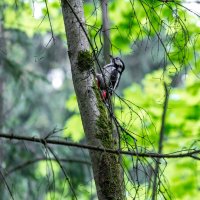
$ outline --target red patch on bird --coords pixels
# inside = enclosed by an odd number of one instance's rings
[[[107,94],[105,90],[102,90],[102,97],[105,101],[107,98]]]
[[[98,88],[100,88],[100,82],[97,77],[96,80]]]

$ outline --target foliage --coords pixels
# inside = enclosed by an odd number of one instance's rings
[[[70,138],[74,141],[79,141],[84,138],[84,133],[81,120],[80,115],[78,108],[77,100],[75,94],[74,94],[67,100],[66,105],[66,107],[69,112],[71,112],[71,116],[72,115],[67,121],[65,125],[66,128],[64,132],[64,136],[68,138]]]
[[[116,102],[119,108],[117,110],[118,115],[123,124],[127,125],[124,127],[132,131],[137,139],[138,146],[143,146],[147,147],[149,145],[149,151],[152,151],[152,145],[157,148],[160,124],[164,98],[165,98],[162,86],[163,79],[159,79],[162,77],[162,71],[160,70],[146,76],[141,85],[134,84],[130,87],[124,90],[124,98],[129,105],[132,102],[129,108],[123,101]],[[191,71],[187,74],[180,75],[183,82],[182,86],[174,88],[170,86],[169,104],[167,114],[163,152],[164,153],[178,152],[190,149],[198,149],[200,144],[199,144],[198,140],[200,132],[200,105],[199,107],[200,98],[199,87],[200,81]],[[174,199],[188,199],[189,196],[198,199],[200,194],[198,188],[198,177],[194,174],[197,174],[200,166],[199,162],[188,159],[183,160],[177,159],[176,161],[168,159],[166,169],[164,173],[167,178]],[[144,138],[150,141],[144,142]],[[133,109],[135,113],[132,112],[131,108]],[[130,120],[131,123],[126,123]],[[163,164],[165,166],[164,161]]]
[[[4,0],[1,2],[3,7],[6,8],[3,12],[5,24],[4,24],[6,28],[20,29],[22,31],[26,32],[29,36],[33,36],[36,32],[43,33],[52,32],[52,29],[54,34],[62,36],[64,38],[65,36],[63,20],[62,18],[61,11],[60,3],[56,1],[52,1],[48,2],[48,7],[49,13],[47,12],[47,8],[45,2],[46,1],[33,1],[32,3],[28,1],[22,1],[8,0],[4,1]],[[51,21],[51,25],[48,17],[48,13]]]
[[[124,127],[134,133],[133,137],[136,137],[138,146],[145,146],[150,151],[155,151],[157,148],[160,124],[164,98],[164,90],[162,84],[164,80],[160,78],[163,74],[162,70],[159,70],[147,75],[142,82],[142,85],[134,84],[124,90],[124,101],[119,99],[115,99],[116,113]],[[182,150],[199,148],[200,143],[193,141],[198,140],[200,132],[200,109],[199,105],[200,99],[200,93],[199,91],[200,81],[191,71],[187,74],[182,74],[180,78],[182,79],[183,83],[180,87],[170,87],[169,106],[167,113],[167,116],[165,128],[164,153],[178,152]],[[191,159],[181,160],[177,159],[176,161],[170,159],[164,172],[168,182],[174,199],[188,199],[188,196],[193,196],[194,199],[198,199],[200,195],[198,191],[198,177],[194,174],[198,174],[200,164],[196,161],[192,161]],[[72,104],[75,105],[75,99],[72,97],[67,103],[70,109]],[[76,130],[76,127],[81,127],[81,122],[76,122],[76,126],[69,125]],[[170,82],[170,77],[166,72],[165,81]],[[131,168],[131,159],[125,163]],[[85,136],[83,134],[79,134],[79,140]],[[73,119],[78,114],[74,114],[69,120]],[[128,138],[129,142],[133,143],[132,138]],[[144,141],[144,138],[152,142]],[[73,108],[77,110],[77,106]],[[74,104],[72,102],[73,99]]]
[[[145,66],[152,60],[163,60],[162,65],[152,67],[151,71],[160,67],[164,68],[148,74],[143,70],[144,79],[138,84],[134,83],[123,90],[122,99],[115,97],[114,102],[116,115],[124,129],[129,130],[136,139],[140,149],[144,148],[151,152],[155,152],[157,148],[161,123],[163,104],[165,98],[163,82],[167,82],[170,90],[169,103],[165,128],[164,146],[163,153],[168,153],[200,148],[199,140],[200,128],[200,83],[199,78],[200,64],[199,53],[200,49],[199,34],[199,27],[195,18],[181,5],[180,1],[164,3],[159,1],[131,1],[114,0],[109,3],[110,30],[113,54],[120,54],[128,56],[135,55],[135,66],[130,58],[126,60],[131,63],[125,70],[134,71],[137,77],[142,63],[137,63],[140,57]],[[28,134],[33,137],[38,136],[58,137],[62,136],[69,141],[85,142],[84,133],[75,96],[72,92],[72,83],[69,71],[69,61],[66,55],[67,51],[64,28],[60,5],[58,1],[48,1],[48,11],[44,1],[27,1],[5,0],[0,2],[0,7],[2,11],[0,15],[4,22],[7,47],[7,55],[5,59],[5,66],[0,78],[4,77],[4,123],[2,131],[17,133]],[[8,176],[8,185],[15,185],[12,189],[16,192],[15,199],[43,199],[59,199],[73,196],[69,183],[56,162],[52,161],[42,161]],[[199,175],[200,163],[191,159],[179,159],[162,161],[162,168],[172,195],[172,199],[200,199],[199,184]],[[39,147],[29,144],[10,141],[2,144],[4,159],[1,166],[4,171],[41,154],[48,158],[53,157],[43,145]],[[95,198],[95,189],[90,167],[81,165],[77,163],[63,163],[64,168],[76,192],[78,199],[89,199]],[[94,0],[83,4],[86,16],[86,23],[90,37],[98,56],[102,47],[101,28],[101,14],[99,0]],[[55,147],[54,150],[59,156],[67,158],[89,158],[88,153],[81,150]],[[54,69],[61,69],[65,77],[62,88],[54,89],[50,76],[55,73]],[[134,145],[133,138],[122,133],[122,147],[126,150]],[[136,160],[130,158],[124,158],[124,164],[129,172],[134,173],[132,162]],[[8,189],[0,187],[2,198],[9,199]],[[148,59],[139,47],[143,43],[149,51]],[[127,189],[133,192],[133,186],[126,176]],[[148,182],[141,173],[140,181],[142,187]],[[124,79],[134,82],[131,73],[127,73]],[[152,162],[147,159],[148,164],[139,167],[151,168]],[[137,197],[141,199],[143,194],[142,188]],[[154,38],[158,39],[156,46]],[[60,134],[60,128],[65,130]],[[150,50],[148,43],[152,43]],[[6,193],[4,197],[2,190]]]

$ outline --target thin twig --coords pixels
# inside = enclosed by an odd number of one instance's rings
[[[52,37],[54,43],[55,45],[55,40],[53,30],[51,21],[48,7],[47,2],[47,0],[45,0],[46,10],[47,8],[47,14],[49,21],[51,31]]]
[[[5,177],[1,170],[0,171],[0,176],[2,177],[4,184],[5,182],[6,188],[7,188],[9,193],[12,200],[14,200],[14,198],[11,190],[10,187],[7,182]]]
[[[72,192],[75,199],[78,200],[76,194],[76,193],[69,177],[67,174],[67,173],[64,168],[59,159],[53,150],[48,146],[47,147],[48,149],[51,153],[60,167],[62,172],[63,172],[64,175],[67,181]]]
[[[27,161],[12,168],[5,173],[5,177],[6,177],[19,170],[22,170],[24,168],[28,167],[28,166],[41,161],[58,161],[54,158],[40,157],[38,158],[32,159]],[[77,159],[71,159],[59,158],[59,161],[62,162],[66,162],[71,163],[73,162],[83,164],[90,165],[92,164],[88,161]]]

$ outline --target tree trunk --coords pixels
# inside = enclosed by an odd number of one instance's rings
[[[165,125],[166,115],[168,104],[169,94],[166,83],[164,81],[165,96],[165,100],[163,106],[163,111],[162,115],[160,131],[159,136],[158,150],[158,154],[162,154],[163,149],[163,145],[165,130]],[[156,200],[157,198],[158,191],[157,191],[160,184],[159,175],[160,158],[156,158],[158,159],[155,159],[156,163],[155,165],[154,176],[153,182],[152,195],[152,200]]]
[[[4,12],[0,13],[0,132],[2,131],[4,118],[3,113],[4,113],[3,104],[3,98],[4,80],[3,71],[4,63],[6,52],[6,44],[4,34],[4,24],[3,13]],[[2,174],[0,174],[0,187],[1,199],[5,199],[5,183],[3,180]],[[0,147],[0,168],[2,168],[2,164],[4,160],[4,145],[2,141],[1,140]],[[3,10],[3,6],[4,5],[0,6],[0,10]]]
[[[82,121],[88,144],[108,148],[117,148],[113,141],[112,134],[113,129],[111,120],[101,99],[96,83],[93,73],[90,72],[93,67],[93,57],[89,50],[89,43],[85,29],[83,7],[82,0],[62,0],[62,8],[68,44],[69,56],[71,64],[72,76],[80,112]],[[90,155],[91,157],[95,183],[99,200],[124,200],[123,181],[121,174],[121,169],[118,156],[109,154],[104,152],[90,151]]]
[[[2,130],[3,122],[3,69],[5,54],[5,40],[4,35],[3,18],[3,13],[1,13],[0,16],[0,130]]]
[[[108,10],[107,5],[108,7],[108,0],[101,0],[102,19],[102,24],[103,40],[103,54],[105,62],[104,64],[108,64],[110,61],[110,40],[109,25]]]

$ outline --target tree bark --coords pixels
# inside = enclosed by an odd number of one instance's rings
[[[109,25],[108,8],[107,9],[108,4],[108,0],[101,0],[102,19],[102,24],[103,40],[103,53],[104,59],[106,63],[103,64],[106,64],[110,62],[110,38]]]
[[[4,12],[0,13],[0,131],[2,131],[4,118],[4,111],[3,106],[4,102],[3,100],[3,96],[4,90],[3,92],[4,86],[4,79],[3,72],[4,62],[6,54],[6,46],[4,30],[4,18],[3,13]],[[1,141],[0,148],[0,168],[2,168],[2,164],[4,160],[4,146],[2,142]],[[1,181],[0,186],[1,199],[5,199],[5,181]],[[4,5],[0,6],[0,10],[3,10],[3,6]],[[0,179],[2,178],[2,174],[0,174]]]
[[[70,62],[71,62],[72,77],[81,116],[83,126],[86,136],[88,144],[108,148],[116,148],[116,144],[113,142],[112,133],[113,129],[111,120],[101,99],[96,83],[94,75],[91,71],[93,67],[93,57],[90,52],[89,41],[86,35],[84,20],[83,5],[82,0],[62,0],[62,8],[67,38]],[[95,183],[99,200],[124,200],[124,195],[123,180],[120,174],[121,168],[118,156],[103,152],[90,151],[90,153]]]
[[[3,78],[3,69],[5,54],[5,40],[4,35],[3,18],[3,13],[1,13],[0,16],[0,130],[2,129],[3,121],[3,81],[4,83]]]

